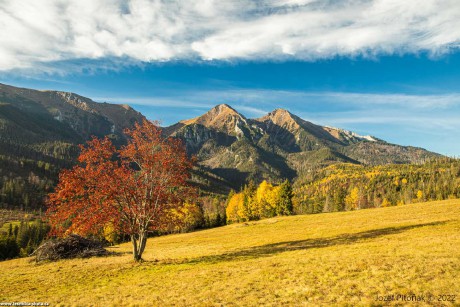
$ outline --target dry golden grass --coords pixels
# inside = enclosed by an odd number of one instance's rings
[[[193,233],[166,236],[149,240],[144,263],[132,263],[129,243],[112,248],[121,255],[102,258],[65,260],[54,263],[34,264],[29,258],[0,262],[1,281],[0,302],[27,301],[41,301],[56,305],[134,306],[155,305],[198,306],[317,305],[386,305],[376,300],[377,295],[405,294],[428,295],[456,295],[455,305],[460,304],[460,199],[350,212],[276,218],[247,224],[239,224]],[[429,303],[440,306],[439,301]],[[410,303],[414,306],[423,304]]]

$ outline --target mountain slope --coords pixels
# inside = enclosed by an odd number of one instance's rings
[[[284,159],[263,147],[257,145],[265,133],[254,121],[246,118],[227,105],[223,104],[215,107],[203,115],[193,119],[183,121],[164,129],[165,134],[183,139],[189,152],[197,156],[202,167],[226,180],[232,188],[239,188],[248,178],[277,180],[279,178],[292,178],[294,174]]]
[[[118,105],[103,103],[97,103],[88,98],[73,93],[56,91],[41,91],[21,88],[0,84],[0,101],[8,104],[24,112],[35,114],[45,114],[52,117],[56,120],[70,126],[74,132],[84,139],[88,138],[92,135],[99,136],[103,136],[112,133],[121,136],[124,128],[132,126],[136,121],[140,121],[145,118],[143,115],[126,105]]]
[[[211,172],[222,177],[226,180],[233,183],[232,187],[237,188],[243,184],[247,179],[279,181],[285,178],[292,179],[296,176],[300,176],[314,168],[338,162],[360,163],[373,165],[377,164],[400,163],[419,163],[439,155],[420,148],[402,146],[391,144],[371,136],[361,136],[353,132],[337,128],[320,126],[304,120],[286,110],[277,109],[258,119],[248,119],[227,105],[218,105],[203,115],[189,120],[185,120],[164,129],[165,134],[183,139],[189,152],[197,156],[200,164]]]
[[[40,91],[21,88],[0,84],[0,206],[7,207],[36,208],[41,205],[44,194],[52,188],[60,170],[72,166],[77,154],[77,144],[82,143],[93,135],[100,137],[110,134],[117,144],[123,142],[122,130],[130,127],[137,121],[144,120],[144,116],[129,107],[95,102],[90,99],[71,93],[52,91]]]

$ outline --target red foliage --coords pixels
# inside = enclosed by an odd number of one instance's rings
[[[192,164],[181,141],[173,138],[163,138],[160,128],[145,120],[142,124],[136,124],[134,129],[124,131],[129,138],[128,144],[117,150],[108,138],[102,139],[95,138],[87,142],[87,147],[81,146],[80,163],[72,169],[61,172],[55,193],[50,193],[47,211],[53,234],[59,236],[75,233],[83,235],[100,233],[101,228],[109,222],[121,233],[129,234],[133,240],[135,259],[139,260],[144,248],[148,231],[157,230],[167,223],[168,211],[180,205],[185,200],[195,195],[195,190],[187,184]]]

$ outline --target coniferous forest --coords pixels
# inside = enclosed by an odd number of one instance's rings
[[[396,164],[376,166],[369,166],[345,163],[335,164],[309,172],[295,180],[292,189],[289,180],[277,186],[263,180],[258,186],[251,182],[244,186],[240,193],[230,192],[227,204],[227,222],[236,222],[255,220],[279,215],[302,214],[309,214],[325,212],[345,211],[402,205],[420,202],[460,198],[460,160],[451,158],[441,158],[422,164]]]
[[[302,214],[351,210],[402,205],[418,202],[456,198],[460,197],[460,160],[451,158],[441,158],[420,165],[408,164],[369,166],[349,164],[335,164],[298,179],[295,184],[294,209],[295,214]]]

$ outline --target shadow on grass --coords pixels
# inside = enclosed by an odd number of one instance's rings
[[[161,264],[183,264],[214,263],[228,261],[233,261],[253,259],[262,257],[266,257],[280,253],[292,251],[313,249],[314,248],[321,248],[342,245],[348,245],[389,235],[396,234],[413,229],[424,227],[435,226],[446,224],[449,221],[441,221],[437,222],[418,224],[405,226],[384,228],[349,234],[343,234],[335,237],[311,239],[290,241],[275,243],[238,250],[232,252],[219,255],[214,255],[206,256],[190,259],[170,259],[152,261]]]

